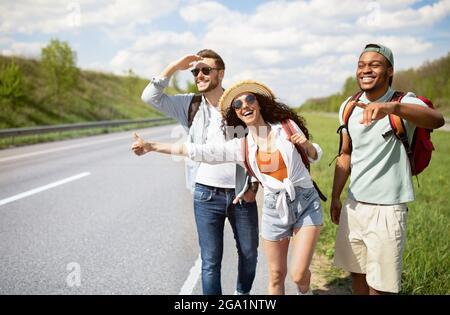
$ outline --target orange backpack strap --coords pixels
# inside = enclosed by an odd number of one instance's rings
[[[344,107],[342,117],[343,123],[344,124],[339,127],[342,131],[342,128],[346,128],[348,133],[348,122],[351,115],[356,106],[353,102],[354,101],[358,101],[364,92],[363,91],[359,91],[351,97]]]
[[[339,127],[336,132],[339,134],[340,138],[339,144],[338,153],[329,164],[329,166],[342,154],[342,150],[343,138],[342,131],[345,127],[350,138],[350,150],[351,148],[351,139],[348,126],[348,122],[351,115],[356,106],[352,101],[358,101],[364,92],[363,91],[359,91],[350,98],[344,106],[342,117],[343,124],[339,126]]]
[[[415,172],[414,168],[413,157],[413,153],[409,142],[407,133],[406,128],[402,119],[398,116],[393,114],[389,114],[389,121],[392,129],[382,135],[385,139],[392,134],[401,141],[404,146],[408,156],[411,165],[411,169],[413,173]],[[392,95],[391,101],[396,101],[400,102],[401,100],[406,94],[402,92],[397,91]]]
[[[306,153],[302,146],[298,144],[293,143],[296,148],[297,151],[300,155],[304,164],[308,171],[309,174],[310,172],[310,163]],[[283,128],[288,136],[289,141],[291,141],[291,137],[296,133],[296,131],[292,124],[290,120],[286,120],[281,122]],[[322,201],[326,202],[327,200],[326,196],[322,193],[320,189],[317,185],[314,180],[312,180],[314,188],[315,188],[318,193],[319,196]]]

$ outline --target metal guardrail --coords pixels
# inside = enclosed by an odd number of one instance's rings
[[[57,132],[72,130],[90,129],[94,128],[111,127],[125,125],[145,123],[156,122],[166,122],[174,121],[173,119],[165,117],[161,118],[154,118],[135,120],[120,120],[102,121],[87,123],[81,123],[58,125],[34,127],[22,128],[0,129],[0,138],[13,137],[17,136],[30,135],[35,135],[44,133]]]

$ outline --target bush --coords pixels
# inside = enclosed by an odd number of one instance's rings
[[[0,72],[0,96],[4,102],[5,101],[9,102],[12,104],[16,104],[24,95],[23,80],[23,76],[21,71],[18,65],[13,62],[2,66]]]
[[[78,75],[78,70],[76,67],[76,54],[70,47],[67,42],[62,42],[56,39],[52,39],[48,45],[41,50],[41,67],[44,75],[47,81],[47,86],[51,95],[55,95],[58,97],[76,86]]]

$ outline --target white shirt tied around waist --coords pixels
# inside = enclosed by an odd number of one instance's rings
[[[256,177],[262,184],[266,192],[275,193],[279,193],[276,205],[277,210],[283,223],[287,223],[289,210],[286,194],[287,193],[292,202],[296,198],[295,187],[310,188],[314,187],[310,175],[294,145],[290,142],[286,133],[283,129],[281,123],[270,124],[275,140],[275,147],[279,150],[288,170],[288,177],[282,182],[269,175],[262,173],[257,164],[256,155],[258,146],[250,133],[247,138],[249,155],[248,162]],[[232,161],[244,166],[245,153],[242,148],[242,140],[236,138],[223,144],[212,143],[204,144],[186,143],[189,158],[196,160],[201,160],[207,163],[215,164]],[[323,153],[321,148],[318,144],[313,143],[318,155],[316,160],[309,158],[310,163],[315,163],[319,161]],[[291,122],[297,133],[303,134],[299,127],[292,120]]]

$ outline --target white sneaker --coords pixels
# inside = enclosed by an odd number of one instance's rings
[[[250,292],[244,293],[242,293],[236,290],[234,293],[234,295],[250,295]]]

